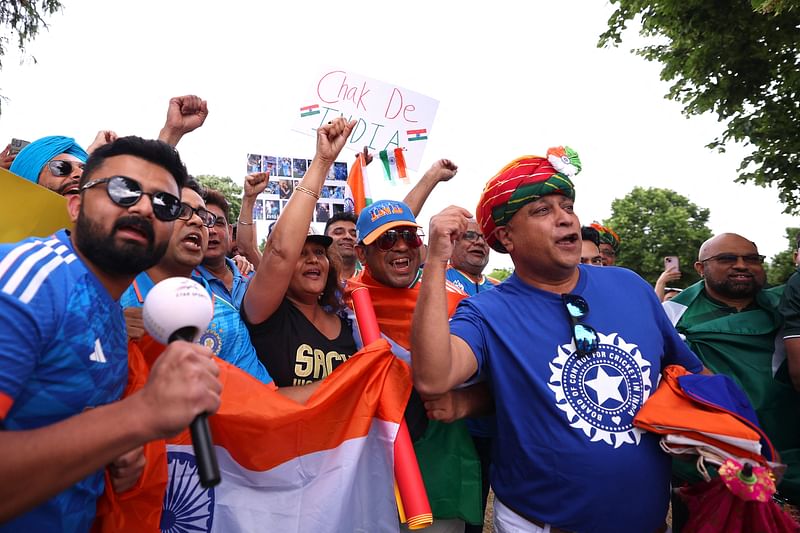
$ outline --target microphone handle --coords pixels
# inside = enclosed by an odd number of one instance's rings
[[[212,488],[221,482],[221,476],[211,436],[207,413],[201,413],[195,417],[190,424],[190,433],[201,485],[205,488]],[[177,330],[169,337],[168,341],[182,340],[193,343],[196,328],[188,327]]]
[[[211,437],[207,413],[200,413],[190,424],[190,431],[201,485],[205,488],[210,488],[215,486],[220,483],[221,477],[216,455]]]

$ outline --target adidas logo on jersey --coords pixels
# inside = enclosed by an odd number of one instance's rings
[[[95,348],[93,352],[89,356],[89,360],[100,363],[106,363],[107,361],[105,356],[99,339],[96,339],[95,344]]]

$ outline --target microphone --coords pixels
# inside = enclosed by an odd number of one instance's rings
[[[204,287],[192,279],[183,277],[174,277],[165,279],[158,283],[149,291],[143,306],[143,320],[145,328],[152,337],[163,344],[167,344],[177,340],[196,342],[207,328],[213,317],[213,303],[208,293]],[[201,484],[206,489],[217,485],[221,480],[219,468],[211,437],[207,413],[200,413],[190,424],[192,442]]]

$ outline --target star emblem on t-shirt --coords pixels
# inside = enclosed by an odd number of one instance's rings
[[[598,366],[597,375],[594,379],[585,381],[585,385],[595,391],[597,395],[597,401],[598,405],[603,406],[607,400],[612,399],[621,402],[625,402],[620,392],[619,387],[624,378],[621,376],[611,376],[605,372],[602,366]]]

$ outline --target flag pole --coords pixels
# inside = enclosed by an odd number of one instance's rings
[[[394,444],[395,460],[394,465],[395,481],[397,489],[395,496],[399,496],[398,507],[405,516],[408,527],[413,530],[426,528],[433,523],[433,518],[430,505],[406,422],[403,417]],[[358,287],[353,290],[351,294],[354,309],[361,337],[365,345],[382,338],[370,296],[367,287]]]

